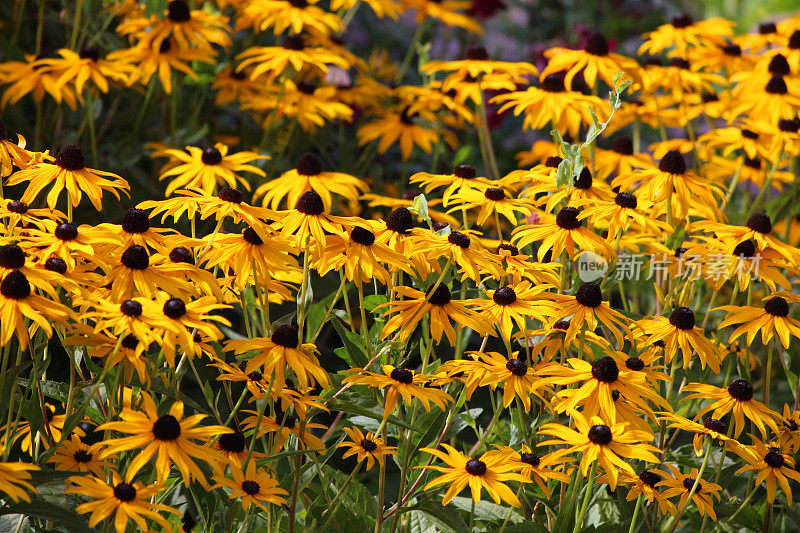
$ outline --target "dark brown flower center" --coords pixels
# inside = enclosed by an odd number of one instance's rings
[[[260,490],[260,486],[256,481],[246,480],[242,482],[241,488],[247,495],[253,496],[259,494]]]
[[[577,291],[575,297],[577,302],[584,307],[595,308],[601,305],[603,296],[600,285],[594,282],[588,282],[581,285]]]
[[[484,61],[489,59],[488,52],[483,46],[477,45],[472,46],[468,47],[465,53],[465,59],[469,60]]]
[[[713,418],[707,418],[703,420],[703,426],[707,429],[718,433],[725,434],[727,430],[727,424],[721,420]]]
[[[168,5],[168,18],[173,22],[186,22],[191,19],[191,15],[189,7],[183,0],[173,0]]]
[[[775,94],[784,95],[788,93],[788,89],[786,84],[782,76],[773,75],[765,87],[765,91],[770,94]]]
[[[222,162],[222,156],[219,150],[213,146],[202,151],[201,160],[205,165],[211,165],[209,166],[217,165]]]
[[[181,427],[179,421],[172,415],[166,414],[159,417],[154,423],[152,428],[152,432],[155,438],[162,441],[175,441],[181,434]]]
[[[595,444],[601,445],[605,445],[609,444],[612,440],[612,431],[608,426],[604,425],[593,425],[589,430],[588,437],[591,442]]]
[[[25,263],[25,254],[21,247],[14,243],[0,246],[0,268],[9,269],[15,269],[22,268]]]
[[[541,461],[541,458],[537,454],[533,453],[521,453],[520,458],[521,462],[529,465],[535,467],[539,465]]]
[[[784,298],[779,296],[776,296],[769,299],[765,304],[764,308],[767,313],[773,316],[780,317],[786,317],[789,313],[789,307],[787,302]]]
[[[7,274],[0,284],[0,294],[6,298],[14,300],[21,300],[27,297],[31,294],[31,287],[25,275],[20,270],[13,270]]]
[[[605,356],[598,359],[592,363],[592,368],[591,372],[593,377],[600,382],[611,383],[617,381],[619,374],[619,369],[617,364],[614,359],[608,356]]]
[[[459,165],[454,168],[453,173],[455,176],[464,179],[474,179],[476,176],[476,172],[474,167],[470,165]]]
[[[250,244],[254,246],[259,246],[265,243],[258,234],[252,227],[248,227],[243,231],[242,236],[245,241]]]
[[[629,357],[625,362],[626,367],[631,370],[636,371],[640,371],[644,369],[645,365],[644,361],[637,357]]]
[[[62,223],[56,227],[54,234],[57,239],[64,241],[69,241],[74,240],[78,238],[78,228],[74,224],[68,223]]]
[[[686,164],[684,159],[678,150],[670,150],[664,155],[659,164],[659,170],[665,173],[679,175],[684,174],[687,170]]]
[[[764,460],[767,465],[773,468],[782,468],[785,464],[785,458],[780,452],[770,451],[764,456]]]
[[[221,200],[236,204],[240,204],[243,200],[241,192],[236,189],[232,188],[228,186],[224,186],[219,190],[218,196]]]
[[[177,298],[169,298],[165,303],[162,310],[164,315],[172,319],[178,319],[185,315],[187,311],[185,303],[181,299]]]
[[[775,22],[768,22],[759,24],[758,30],[759,34],[765,35],[777,33],[777,28]]]
[[[566,230],[573,230],[582,227],[582,221],[578,220],[579,210],[576,208],[567,206],[562,208],[556,216],[556,223],[559,228]]]
[[[192,252],[188,248],[181,246],[172,249],[169,254],[169,258],[171,262],[176,263],[183,263],[194,264],[194,258]]]
[[[731,397],[739,401],[750,401],[753,397],[753,387],[747,380],[738,379],[731,382],[728,387],[728,392]]]
[[[622,155],[633,155],[633,144],[631,138],[625,136],[621,136],[616,139],[611,148],[611,150]]]
[[[556,93],[561,93],[567,91],[564,84],[564,80],[561,76],[554,74],[549,74],[541,83],[541,89],[547,92]]]
[[[763,213],[757,212],[750,216],[746,224],[748,228],[754,231],[765,235],[771,233],[772,229],[772,225],[770,217]]]
[[[751,238],[740,243],[734,248],[733,255],[737,257],[751,258],[755,255],[756,251],[756,247],[755,243]]]
[[[304,50],[304,38],[300,35],[294,35],[285,37],[282,43],[282,47],[289,50],[300,51]]]
[[[79,448],[73,455],[74,460],[78,463],[89,463],[92,459],[92,454],[85,450]]]
[[[692,17],[687,14],[681,14],[672,18],[671,25],[675,28],[685,28],[692,25],[693,21]]]
[[[650,470],[643,470],[639,475],[639,479],[645,484],[653,488],[661,481],[662,477]]]
[[[498,201],[502,201],[505,197],[505,191],[501,188],[489,187],[491,188],[487,188],[484,194],[486,199],[497,202]]]
[[[722,46],[723,53],[728,56],[736,57],[740,57],[742,55],[742,51],[740,45],[730,43]]]
[[[322,171],[321,163],[315,155],[310,153],[304,153],[297,162],[296,170],[300,175],[311,176],[319,175]]]
[[[526,362],[522,360],[518,359],[510,359],[506,364],[506,368],[514,375],[519,377],[527,375],[528,366]]]
[[[695,484],[695,479],[688,477],[683,479],[682,484],[686,491],[691,491]],[[702,484],[698,480],[697,484],[697,488],[694,493],[698,494],[702,492]]]
[[[44,264],[46,270],[57,273],[62,275],[67,272],[67,263],[59,257],[53,256],[46,260],[45,265]]]
[[[493,301],[497,304],[503,306],[511,305],[517,300],[517,296],[513,288],[509,287],[501,287],[494,292],[493,297]]]
[[[593,183],[593,180],[591,172],[588,167],[584,167],[580,172],[578,177],[574,179],[574,187],[578,189],[585,190],[590,189]]]
[[[438,287],[433,292],[429,297],[428,301],[431,305],[440,306],[440,307],[448,304],[451,300],[451,295],[450,291],[446,285],[441,282]],[[425,294],[428,295],[432,287],[429,287]]]
[[[137,492],[135,488],[131,485],[127,483],[119,483],[114,487],[113,492],[115,498],[122,502],[129,502],[135,500]]]
[[[387,218],[386,225],[388,229],[397,233],[404,234],[408,233],[413,227],[413,218],[411,212],[405,207],[398,207],[391,212]]]
[[[468,249],[470,246],[470,240],[469,236],[457,231],[452,231],[448,236],[448,242],[457,246],[463,249]]]
[[[390,374],[390,378],[400,383],[407,384],[411,384],[413,381],[413,373],[409,370],[401,368],[394,368]]]
[[[297,348],[299,344],[298,329],[296,326],[284,324],[276,328],[271,337],[272,342],[280,346],[287,348]]]
[[[777,54],[773,56],[768,65],[768,70],[771,75],[776,76],[785,76],[790,74],[791,70],[788,62],[786,58],[783,54]]]
[[[495,252],[499,254],[500,250],[505,250],[509,252],[513,256],[519,255],[519,250],[516,246],[506,243],[501,243],[497,248]]]
[[[131,234],[142,234],[148,231],[151,227],[149,217],[146,211],[135,208],[131,208],[123,215],[122,222],[122,228],[124,232]]]
[[[124,300],[120,305],[120,311],[126,316],[135,318],[142,314],[143,310],[141,303],[134,300]]]
[[[57,154],[55,161],[55,164],[66,170],[75,171],[85,168],[85,159],[83,154],[81,148],[73,144],[68,144],[61,148]]]
[[[89,59],[96,62],[99,58],[99,51],[97,47],[91,46],[81,48],[78,54],[81,59]]]
[[[7,204],[8,211],[18,214],[24,214],[28,212],[29,206],[23,202],[19,201],[12,201]]]
[[[246,448],[246,440],[244,435],[240,430],[236,430],[232,433],[226,433],[221,435],[218,441],[219,447],[223,450],[230,453],[242,453]]]
[[[375,241],[375,235],[370,231],[360,226],[355,226],[351,232],[350,237],[352,241],[358,244],[365,246],[372,246]]]
[[[623,208],[631,209],[635,209],[638,204],[637,198],[633,194],[627,193],[620,193],[616,195],[615,200],[615,204]]]
[[[149,255],[144,247],[139,245],[131,245],[122,253],[120,261],[121,261],[122,265],[131,270],[146,270],[149,266]]]
[[[559,164],[564,160],[561,157],[557,156],[549,156],[545,162],[545,166],[551,168],[558,168]]]
[[[485,474],[487,470],[487,467],[485,463],[479,460],[475,459],[471,459],[466,462],[465,468],[466,472],[474,476],[481,476]]]
[[[691,331],[695,326],[695,317],[693,311],[686,307],[676,307],[672,312],[669,318],[669,322],[678,329],[685,331]]]
[[[683,70],[690,70],[690,64],[688,60],[683,58],[674,58],[669,61],[669,66],[677,68]]]
[[[139,344],[139,340],[136,336],[132,334],[128,334],[122,339],[121,346],[129,350],[135,350]]]
[[[365,438],[360,441],[360,445],[366,452],[370,452],[370,453],[376,450],[377,448],[377,444],[371,440]]]
[[[318,216],[324,212],[324,204],[322,199],[318,193],[310,190],[305,192],[298,200],[295,209],[304,214],[310,216]]]

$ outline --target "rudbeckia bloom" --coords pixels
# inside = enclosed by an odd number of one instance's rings
[[[574,459],[557,453],[541,456],[534,452],[529,446],[522,444],[519,452],[508,446],[495,446],[498,453],[505,454],[509,462],[516,463],[520,474],[534,481],[549,499],[550,491],[545,483],[551,479],[564,483],[569,483],[570,479],[566,473],[559,471],[564,464]]]
[[[405,10],[415,9],[417,11],[415,20],[418,25],[423,23],[426,19],[431,18],[436,19],[449,26],[454,26],[463,28],[468,31],[478,34],[482,34],[483,30],[479,23],[472,18],[462,13],[471,7],[471,3],[463,0],[400,0],[402,8]]]
[[[452,61],[429,61],[420,67],[420,71],[429,74],[440,72],[449,72],[441,86],[441,92],[446,93],[452,89],[458,90],[463,83],[475,81],[479,86],[485,77],[489,76],[496,82],[500,80],[507,80],[513,89],[515,83],[520,83],[524,81],[526,75],[537,75],[538,71],[534,65],[526,62],[510,62],[491,60],[486,49],[478,45],[474,45],[467,48],[463,59]]]
[[[590,88],[595,88],[598,76],[610,87],[613,87],[616,75],[621,72],[625,72],[629,78],[635,78],[638,65],[635,60],[609,51],[609,43],[603,34],[596,32],[587,37],[583,51],[557,47],[547,50],[544,54],[548,61],[546,68],[542,72],[542,77],[565,70],[564,84],[568,87],[572,87],[572,80],[581,70],[586,83]]]
[[[481,277],[482,272],[494,272],[498,271],[498,265],[493,262],[493,257],[484,249],[475,235],[471,236],[466,232],[452,231],[448,234],[441,235],[432,233],[421,229],[418,233],[419,237],[416,248],[417,252],[425,256],[435,270],[440,271],[441,269],[437,260],[441,258],[447,258],[448,264],[454,264],[462,274],[461,280],[469,278],[477,282]]]
[[[450,205],[451,197],[469,190],[478,190],[483,191],[490,187],[491,183],[487,178],[476,176],[476,171],[473,166],[463,164],[455,167],[451,174],[432,174],[425,172],[420,172],[416,173],[409,178],[409,183],[421,183],[425,193],[429,193],[438,187],[443,186],[446,187],[442,193],[442,205],[446,207]]]
[[[56,157],[52,158],[47,151],[44,155],[45,160],[31,165],[13,174],[6,182],[8,186],[29,182],[21,201],[30,205],[46,187],[52,185],[46,199],[49,208],[54,210],[61,192],[66,190],[68,194],[68,205],[70,209],[78,206],[84,194],[88,197],[97,211],[102,211],[102,195],[104,190],[110,192],[119,200],[119,190],[127,193],[130,189],[129,184],[119,176],[109,172],[87,168],[82,150],[74,144],[69,144],[60,149]]]
[[[426,411],[429,412],[431,403],[439,407],[442,411],[446,410],[447,404],[455,401],[450,395],[438,389],[426,386],[430,376],[416,373],[412,370],[388,365],[382,365],[383,374],[379,374],[362,369],[353,369],[359,373],[346,377],[342,382],[343,384],[364,385],[374,387],[381,390],[386,388],[384,407],[384,418],[388,418],[395,409],[398,394],[402,397],[406,404],[410,405],[415,398],[419,399]]]
[[[519,508],[521,504],[513,491],[505,483],[509,481],[516,481],[527,484],[531,480],[514,470],[519,466],[514,462],[509,461],[508,454],[493,450],[485,453],[478,459],[474,459],[458,451],[450,445],[442,443],[442,447],[445,451],[429,448],[420,448],[421,451],[431,454],[443,461],[448,466],[422,466],[418,467],[437,471],[443,474],[429,482],[424,488],[424,490],[444,484],[449,485],[442,501],[442,505],[446,505],[465,488],[469,487],[473,501],[477,503],[481,500],[481,490],[485,488],[494,501],[499,505],[502,501]]]
[[[306,343],[300,344],[297,327],[290,325],[282,325],[277,327],[269,338],[260,338],[237,340],[232,340],[225,344],[225,351],[231,351],[237,355],[243,355],[255,351],[256,353],[247,362],[245,372],[249,373],[261,369],[266,376],[267,381],[273,381],[273,387],[280,389],[286,387],[285,371],[287,367],[292,370],[301,387],[318,384],[323,388],[330,387],[330,379],[327,373],[321,366],[315,354],[316,348],[312,343]]]
[[[216,425],[198,426],[207,415],[201,414],[192,415],[184,418],[184,404],[180,401],[174,402],[170,408],[169,413],[159,416],[153,399],[143,391],[141,410],[126,407],[120,414],[121,421],[108,422],[98,427],[97,431],[108,430],[117,431],[131,435],[126,437],[108,439],[103,442],[105,448],[100,458],[106,458],[113,454],[129,450],[142,449],[133,458],[127,468],[125,479],[128,484],[132,481],[139,470],[156,454],[156,469],[158,482],[163,483],[169,477],[173,463],[178,467],[185,483],[189,483],[192,478],[207,486],[204,474],[194,459],[200,459],[210,464],[216,462],[216,453],[206,445],[213,436],[233,432],[228,428]]]
[[[304,31],[326,35],[342,31],[342,21],[337,15],[328,12],[317,6],[318,0],[254,0],[243,3],[237,11],[235,28],[237,31],[249,26],[260,32],[270,30],[277,36],[288,30],[293,34],[298,34]]]
[[[232,188],[242,185],[246,190],[250,191],[250,184],[239,173],[246,172],[265,177],[265,172],[251,163],[258,160],[268,159],[268,157],[260,155],[254,152],[244,151],[233,154],[228,153],[229,147],[222,143],[217,143],[213,146],[204,150],[193,146],[187,146],[185,150],[173,149],[165,149],[156,151],[152,157],[169,157],[169,163],[159,172],[159,180],[170,179],[164,196],[170,196],[175,190],[185,188],[198,189],[208,194],[215,194],[219,185],[226,185]]]
[[[262,205],[276,210],[284,198],[289,206],[295,206],[299,199],[306,191],[313,190],[322,198],[325,210],[330,210],[333,202],[332,192],[352,202],[356,202],[360,194],[370,189],[363,180],[345,173],[322,170],[322,166],[318,158],[310,152],[302,155],[298,161],[296,168],[288,171],[276,178],[268,181],[257,188],[254,194],[254,199],[263,196]]]
[[[426,293],[409,287],[398,286],[393,289],[404,300],[393,300],[381,305],[388,308],[384,314],[393,316],[388,319],[381,332],[382,340],[397,330],[396,340],[402,341],[407,339],[425,315],[429,313],[431,335],[438,344],[441,340],[442,334],[446,335],[451,345],[455,344],[456,332],[451,323],[451,319],[457,323],[459,328],[468,327],[481,334],[486,334],[493,327],[479,313],[468,306],[470,302],[466,300],[462,301],[452,299],[450,289],[442,283],[432,292],[433,284]]]
[[[28,481],[31,477],[30,471],[35,471],[40,469],[37,465],[21,462],[0,462],[0,492],[9,497],[12,501],[16,502],[23,500],[30,503],[30,496],[27,494],[26,489],[36,494],[36,489]],[[5,446],[0,445],[0,456],[5,452]]]
[[[480,379],[480,386],[491,386],[493,390],[499,383],[503,385],[503,407],[509,407],[515,398],[519,398],[526,410],[530,410],[531,406],[530,394],[535,394],[546,403],[537,389],[544,387],[546,383],[538,379],[537,375],[541,368],[528,365],[524,358],[524,354],[508,358],[496,352],[481,353],[476,351],[473,357],[477,356],[481,364],[473,368]]]
[[[731,335],[727,342],[731,343],[740,336],[747,333],[747,344],[751,346],[760,329],[762,342],[765,346],[774,337],[779,339],[784,348],[789,348],[790,335],[800,339],[800,322],[789,317],[789,302],[796,303],[800,302],[800,298],[785,292],[781,292],[772,296],[768,296],[763,299],[765,303],[763,308],[744,306],[721,306],[714,310],[723,310],[728,313],[724,320],[719,324],[718,329],[734,324],[742,324]]]
[[[521,248],[540,240],[537,256],[541,262],[549,251],[553,259],[559,258],[565,252],[570,259],[575,257],[576,247],[582,251],[594,251],[607,258],[613,258],[615,254],[614,250],[606,241],[583,225],[583,221],[579,219],[580,211],[574,207],[569,206],[561,208],[555,218],[550,215],[542,215],[538,223],[517,226],[512,233],[512,239],[517,247]]]
[[[250,409],[242,412],[252,415],[241,422],[244,430],[255,430],[255,438],[259,438],[268,433],[275,433],[272,454],[278,453],[284,446],[286,440],[293,436],[297,439],[301,448],[315,451],[319,453],[325,453],[325,444],[310,431],[312,430],[326,427],[320,424],[303,422],[298,425],[298,419],[282,411],[276,407],[276,413],[274,417],[266,416],[261,416],[259,421],[259,413]]]
[[[724,44],[723,38],[732,37],[734,23],[721,17],[715,17],[696,22],[688,15],[682,14],[672,18],[670,23],[659,26],[655,31],[644,34],[645,41],[640,47],[637,53],[641,55],[645,53],[656,54],[665,50],[675,47],[675,53],[679,55],[685,55],[689,47],[704,47],[714,44]]]
[[[593,108],[599,120],[605,120],[610,113],[609,103],[596,97],[584,95],[578,92],[565,90],[564,79],[554,73],[543,78],[539,88],[531,87],[524,91],[518,91],[500,95],[493,98],[489,102],[503,104],[497,112],[501,113],[512,108],[515,116],[525,113],[523,128],[535,130],[543,128],[550,124],[561,132],[567,132],[575,138],[582,125],[592,125],[592,118],[588,108]]]
[[[539,368],[537,374],[545,383],[557,385],[570,385],[583,382],[578,389],[566,388],[558,392],[553,405],[556,412],[572,413],[577,407],[583,407],[584,413],[597,413],[605,420],[615,424],[619,418],[614,398],[615,392],[640,409],[655,418],[649,406],[648,401],[663,408],[669,408],[669,404],[647,382],[644,375],[637,371],[619,367],[613,357],[603,356],[590,363],[577,358],[568,358],[569,367],[555,363],[550,364]]]
[[[719,420],[725,415],[731,412],[735,422],[733,437],[738,437],[744,428],[746,417],[758,428],[762,436],[766,436],[766,426],[777,432],[778,428],[776,421],[780,416],[762,403],[753,399],[753,387],[749,382],[742,379],[735,379],[725,388],[719,388],[712,385],[693,383],[686,385],[683,390],[692,393],[685,397],[683,401],[698,399],[714,402],[702,409],[696,414],[696,418],[702,417],[705,413],[712,412],[712,418]]]
[[[657,168],[638,170],[626,175],[619,175],[612,182],[612,186],[635,192],[636,196],[656,204],[659,213],[667,213],[669,217],[678,220],[684,219],[689,212],[691,206],[707,214],[708,218],[712,218],[718,211],[717,206],[724,196],[723,192],[716,180],[698,176],[688,170],[682,155],[677,150],[671,150],[664,155]]]
[[[233,480],[223,476],[215,476],[214,480],[218,482],[211,488],[218,488],[223,487],[231,490],[228,498],[232,499],[241,498],[242,507],[246,511],[250,505],[255,505],[269,513],[268,507],[264,504],[271,504],[279,506],[285,504],[288,492],[278,486],[278,482],[267,474],[263,469],[257,469],[255,460],[251,459],[244,472],[239,468],[232,468]]]
[[[26,349],[30,340],[29,329],[34,332],[41,328],[49,337],[53,335],[52,323],[64,323],[71,314],[70,310],[58,302],[58,296],[54,288],[50,287],[38,286],[47,297],[40,295],[33,291],[30,283],[25,275],[19,270],[13,270],[0,279],[0,347],[8,344],[15,332],[22,351]],[[30,326],[26,325],[25,317],[34,323]]]
[[[4,178],[8,176],[12,173],[15,166],[20,169],[25,168],[33,156],[26,148],[26,140],[22,135],[16,134],[17,140],[10,134],[5,123],[0,120],[0,178]]]
[[[514,322],[520,331],[526,330],[526,319],[534,319],[543,323],[553,312],[553,305],[548,299],[539,297],[541,293],[551,287],[545,284],[540,284],[534,287],[527,280],[514,284],[501,287],[495,290],[486,291],[487,299],[476,299],[472,300],[487,322],[494,323],[504,339],[510,340]]]
[[[314,191],[307,191],[299,197],[294,209],[284,216],[280,223],[282,235],[287,238],[294,236],[295,242],[295,250],[300,251],[308,251],[310,247],[319,255],[324,248],[326,232],[334,234],[344,234],[344,229],[342,225],[351,222],[348,218],[331,215],[326,213],[322,197]]]
[[[123,482],[119,474],[113,471],[111,483],[107,484],[103,479],[92,476],[74,476],[67,479],[74,484],[64,492],[71,494],[79,494],[92,499],[94,501],[78,505],[74,510],[79,513],[91,513],[89,520],[89,527],[94,527],[104,519],[112,520],[117,533],[125,533],[130,519],[143,531],[148,530],[147,520],[152,520],[168,531],[172,530],[169,523],[159,511],[180,515],[178,511],[168,505],[152,503],[152,499],[166,488],[162,485],[145,486],[140,482]]]
[[[228,18],[224,16],[215,14],[205,10],[191,10],[184,0],[171,0],[167,6],[166,16],[161,18],[154,15],[149,18],[135,18],[122,22],[117,28],[117,32],[122,35],[132,34],[140,39],[139,44],[157,50],[166,41],[172,38],[181,50],[189,50],[195,47],[206,52],[214,52],[212,44],[225,48],[230,47],[232,42],[227,29]]]
[[[37,228],[42,231],[46,230],[45,221],[50,220],[63,221],[67,217],[59,211],[46,208],[32,208],[27,204],[18,200],[8,199],[0,199],[0,219],[8,228],[10,232],[17,228]]]
[[[715,373],[719,373],[720,355],[716,346],[705,335],[702,329],[696,325],[694,312],[686,307],[675,307],[669,317],[655,317],[644,320],[639,324],[648,336],[648,345],[662,340],[665,344],[664,355],[664,363],[670,363],[680,350],[683,357],[683,368],[690,368],[695,354],[700,361],[703,369],[707,364]]]
[[[342,428],[351,441],[344,441],[336,445],[338,447],[348,448],[342,456],[342,460],[355,455],[358,462],[367,460],[366,471],[371,470],[376,461],[380,466],[384,466],[387,455],[397,455],[396,447],[385,445],[382,439],[376,437],[373,433],[369,432],[366,435],[358,428],[354,426]]]
[[[555,293],[543,293],[543,296],[552,299],[555,303],[554,309],[558,311],[558,315],[562,318],[570,317],[567,332],[567,339],[574,339],[584,329],[592,333],[598,326],[598,321],[608,327],[615,338],[618,347],[622,347],[623,343],[622,333],[630,334],[627,318],[611,308],[609,301],[603,301],[603,295],[600,285],[594,282],[588,282],[581,285],[574,296]]]
[[[642,431],[630,430],[628,422],[609,425],[608,427],[600,417],[594,416],[589,419],[574,411],[572,415],[576,429],[553,423],[544,424],[540,429],[539,433],[556,437],[539,443],[538,446],[567,444],[569,447],[561,451],[562,454],[578,453],[581,457],[580,470],[585,478],[592,463],[598,461],[605,473],[611,490],[615,490],[620,469],[634,474],[633,468],[623,458],[636,459],[658,463],[658,458],[651,452],[659,452],[659,449],[646,443],[652,441],[652,434]]]
[[[669,227],[664,223],[651,217],[653,203],[646,200],[640,201],[634,194],[619,192],[612,201],[606,201],[595,199],[574,200],[574,205],[585,208],[579,216],[580,220],[588,217],[593,227],[608,228],[608,239],[612,240],[621,235],[634,224],[653,233],[658,234]]]
[[[763,251],[771,249],[775,251],[789,262],[797,264],[800,259],[800,253],[796,247],[786,244],[773,235],[773,225],[769,216],[761,212],[755,212],[749,217],[744,226],[734,226],[711,221],[697,221],[691,227],[704,232],[715,234],[717,239],[725,241],[732,241],[740,243],[750,239],[757,245],[757,249]]]
[[[736,474],[742,474],[749,471],[758,472],[755,481],[756,485],[766,482],[767,490],[767,502],[774,503],[777,485],[781,487],[789,505],[792,505],[792,493],[788,477],[800,483],[800,475],[795,468],[795,462],[790,450],[784,450],[778,442],[766,443],[754,436],[750,435],[753,443],[750,447],[739,444],[731,447],[732,451],[738,455],[748,463],[737,471]]]
[[[476,218],[476,223],[480,226],[484,226],[491,217],[501,215],[512,224],[517,224],[518,214],[523,218],[531,213],[532,209],[527,199],[518,199],[509,195],[503,187],[488,187],[481,191],[470,189],[455,194],[454,208],[449,209],[448,213],[465,210],[480,208]],[[498,236],[502,241],[502,233],[498,217],[495,221],[497,225]]]
[[[708,417],[703,419],[701,423],[690,420],[679,415],[667,412],[663,412],[658,415],[672,423],[667,427],[694,433],[693,442],[693,447],[695,452],[698,457],[702,455],[706,437],[713,439],[722,444],[734,442],[727,435],[728,424],[719,419]]]
[[[415,117],[410,114],[407,108],[386,111],[381,118],[367,122],[360,126],[357,132],[359,146],[363,146],[374,140],[379,140],[377,150],[379,154],[384,154],[395,142],[400,144],[401,156],[404,161],[410,158],[412,150],[416,146],[428,154],[432,153],[433,147],[441,136],[444,141],[454,149],[457,143],[456,137],[449,129],[438,127],[427,128],[415,122]],[[424,119],[432,118],[422,115]]]
[[[620,471],[618,482],[620,486],[632,486],[625,497],[628,502],[636,500],[641,494],[649,502],[657,502],[659,511],[663,515],[675,515],[677,510],[674,504],[670,501],[658,490],[656,486],[663,478],[653,470],[647,469],[643,469],[639,475],[632,474],[625,471]],[[598,481],[605,482],[605,477],[601,477]]]
[[[256,65],[249,72],[249,78],[254,81],[263,75],[266,82],[271,82],[286,71],[290,65],[295,73],[306,72],[312,72],[324,77],[328,70],[328,65],[334,65],[346,70],[350,67],[349,63],[343,58],[320,46],[306,47],[302,35],[294,35],[283,38],[282,46],[258,47],[250,47],[235,58],[239,61],[237,72],[241,71],[252,65]]]
[[[30,253],[37,253],[40,262],[46,264],[46,261],[54,257],[59,258],[65,262],[69,268],[74,268],[78,262],[83,261],[95,265],[103,265],[104,261],[95,246],[104,245],[119,245],[120,239],[106,228],[83,225],[78,226],[69,222],[60,223],[48,220],[43,222],[47,231],[32,229],[27,231],[25,243]]]
[[[356,225],[351,229],[349,238],[336,234],[329,236],[319,259],[314,265],[319,275],[323,276],[332,270],[344,272],[345,278],[358,284],[368,283],[374,279],[388,286],[391,286],[390,271],[403,270],[411,275],[415,274],[405,257],[386,246],[375,241],[375,233],[379,231],[381,223],[376,221],[364,221],[363,225]]]
[[[45,71],[52,70],[60,74],[55,82],[56,87],[61,87],[68,83],[72,83],[77,94],[82,95],[87,82],[91,81],[92,85],[102,92],[107,93],[109,89],[109,81],[127,84],[136,77],[136,70],[134,66],[122,59],[101,59],[98,48],[90,46],[82,49],[77,53],[68,49],[61,49],[57,51],[61,58],[45,58],[40,61]]]
[[[656,486],[664,488],[661,493],[664,497],[669,498],[680,495],[679,508],[685,508],[689,494],[696,483],[697,487],[692,497],[692,502],[696,505],[701,516],[709,515],[716,522],[716,516],[713,506],[713,499],[720,499],[719,491],[723,489],[720,485],[703,480],[698,480],[698,470],[693,467],[688,475],[683,474],[674,466],[670,464],[665,464],[669,471],[657,469],[652,471],[663,478]]]
[[[41,102],[46,92],[58,103],[64,102],[75,111],[78,99],[73,89],[68,86],[57,86],[56,81],[60,73],[43,68],[42,58],[33,54],[26,54],[23,61],[9,61],[0,63],[0,83],[9,85],[5,90],[0,101],[0,107],[4,107],[10,104],[14,104],[27,94],[31,94],[35,102]]]
[[[99,459],[103,446],[100,442],[92,444],[83,443],[78,435],[73,434],[69,440],[66,440],[59,445],[55,453],[48,462],[54,463],[56,471],[88,472],[98,477],[104,477],[104,468],[114,468],[113,464]]]

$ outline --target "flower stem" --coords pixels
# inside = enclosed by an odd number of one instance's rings
[[[584,496],[579,513],[577,517],[573,533],[577,533],[581,531],[582,527],[589,505],[593,492],[593,486],[595,481],[596,471],[596,463],[593,463],[590,472],[585,491]]]
[[[713,439],[708,438],[705,453],[703,461],[697,475],[685,501],[679,508],[677,512],[667,524],[664,529],[668,528],[669,533],[673,533],[676,529],[679,523],[679,521],[700,485],[700,481],[708,463],[708,460],[710,456]]]
[[[641,508],[643,498],[643,494],[640,494],[637,499],[630,525],[628,533],[634,533],[636,530],[636,524],[640,508]]]
[[[775,338],[773,337],[768,344],[768,352],[766,365],[764,369],[765,375],[763,398],[764,405],[769,409],[770,391],[771,385],[772,363],[774,350]]]

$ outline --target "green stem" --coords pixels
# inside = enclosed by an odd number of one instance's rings
[[[766,365],[764,369],[765,374],[765,378],[763,398],[764,405],[769,408],[772,367],[775,339],[774,337],[768,342],[768,353]]]
[[[643,498],[643,494],[640,494],[637,499],[630,525],[628,533],[634,533],[636,530],[636,524],[640,508],[641,508]]]
[[[581,531],[593,492],[593,488],[596,474],[596,462],[592,464],[583,499],[579,513],[577,517],[573,533],[577,533]]]
[[[500,175],[490,134],[488,128],[488,124],[486,116],[486,108],[479,77],[477,82],[479,99],[478,118],[478,134],[482,137],[486,150],[486,155],[488,159],[485,163],[487,171],[491,173],[490,178],[499,179]]]
[[[77,0],[76,3],[74,18],[73,23],[73,28],[70,40],[70,49],[75,50],[77,44],[80,27],[80,24],[83,6],[83,0]],[[44,0],[42,0],[42,4],[44,4]]]
[[[669,533],[673,533],[676,529],[683,514],[691,501],[693,496],[696,492],[700,484],[700,481],[706,468],[710,456],[713,439],[709,438],[707,441],[705,455],[699,471],[690,490],[686,499],[677,512],[667,524],[664,528],[668,528]]]

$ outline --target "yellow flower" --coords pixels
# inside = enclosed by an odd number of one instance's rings
[[[521,483],[529,483],[530,479],[514,471],[519,466],[515,463],[510,461],[507,454],[497,450],[492,450],[485,453],[478,459],[474,459],[458,451],[450,445],[443,443],[441,445],[445,451],[429,448],[420,448],[421,451],[431,454],[443,461],[448,466],[422,466],[416,467],[439,471],[443,474],[429,482],[424,488],[425,490],[445,483],[448,487],[441,504],[446,505],[465,488],[469,487],[473,499],[477,504],[481,499],[481,490],[485,488],[494,501],[499,504],[503,501],[515,507],[520,507],[521,503],[512,490],[505,483],[509,481],[517,481]]]
[[[748,381],[741,379],[735,379],[725,388],[719,388],[712,385],[693,383],[686,385],[683,390],[691,393],[683,401],[698,399],[714,402],[702,409],[696,414],[696,418],[702,417],[705,413],[712,412],[712,417],[718,420],[731,411],[735,424],[733,436],[738,437],[744,428],[746,417],[758,428],[763,437],[767,435],[766,426],[777,432],[779,428],[775,420],[780,418],[779,414],[772,411],[762,403],[753,399],[753,387]]]
[[[26,489],[36,494],[36,489],[28,481],[31,477],[29,471],[35,471],[40,469],[37,465],[20,462],[0,462],[0,491],[15,502],[22,500],[30,502],[30,496],[27,494]],[[0,445],[0,456],[5,450],[5,446]]]
[[[244,472],[238,468],[232,469],[233,480],[222,476],[213,477],[218,483],[211,488],[218,488],[223,487],[232,490],[228,498],[232,499],[241,498],[242,506],[246,511],[251,504],[256,505],[268,513],[269,511],[265,503],[280,506],[286,502],[285,496],[289,493],[278,486],[278,482],[272,478],[262,469],[257,469],[255,461],[252,457]]]
[[[362,369],[354,369],[357,374],[346,377],[342,382],[343,384],[366,385],[381,389],[387,389],[385,397],[384,418],[388,418],[394,410],[398,394],[402,397],[405,403],[410,405],[414,398],[419,399],[426,411],[430,412],[430,402],[444,411],[448,403],[455,401],[450,395],[440,390],[426,386],[430,376],[413,372],[415,371],[389,365],[382,365],[383,374],[378,374]]]
[[[345,459],[355,454],[358,462],[367,460],[366,471],[370,470],[377,461],[380,466],[384,466],[386,455],[397,455],[396,447],[385,445],[382,439],[376,437],[373,433],[369,432],[365,435],[358,427],[344,427],[343,430],[351,440],[339,443],[336,447],[345,447],[347,449],[341,458]]]
[[[688,475],[681,473],[677,468],[670,464],[665,464],[669,471],[658,469],[652,471],[664,478],[657,483],[656,487],[665,487],[661,494],[666,498],[680,495],[679,507],[684,508],[688,500],[689,493],[696,483],[697,487],[692,497],[692,501],[696,505],[701,516],[707,515],[716,522],[716,515],[713,508],[713,499],[720,499],[719,491],[723,488],[714,483],[698,479],[698,470],[693,467]]]

